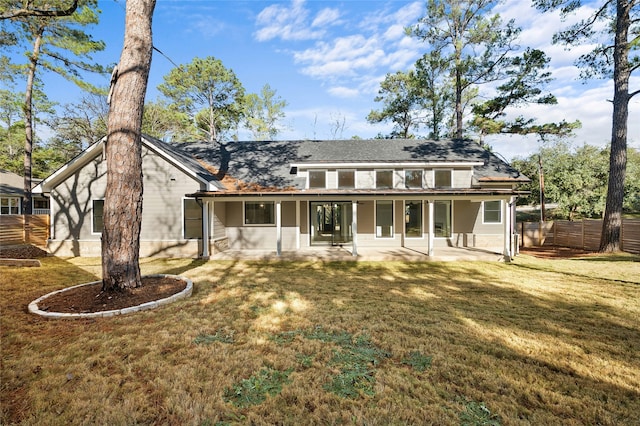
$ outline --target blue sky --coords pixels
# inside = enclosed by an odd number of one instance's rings
[[[195,57],[214,56],[234,71],[248,92],[258,92],[266,82],[288,103],[280,139],[349,137],[356,135],[364,138],[390,132],[392,124],[372,125],[365,120],[369,111],[379,107],[373,100],[386,73],[409,69],[426,49],[420,41],[404,35],[404,28],[415,23],[424,13],[424,1],[347,0],[339,1],[287,0],[279,1],[158,0],[153,21],[154,45],[176,64],[188,63]],[[549,89],[558,97],[559,105],[550,107],[535,106],[515,113],[537,116],[540,122],[579,119],[583,125],[573,142],[576,146],[585,143],[603,146],[610,140],[612,83],[604,80],[591,81],[586,84],[578,80],[579,71],[573,65],[574,58],[590,49],[586,45],[569,51],[550,43],[553,33],[568,24],[555,15],[543,15],[529,7],[529,1],[507,0],[496,9],[505,21],[512,18],[523,28],[519,45],[543,49],[551,58],[551,68],[555,79]],[[122,45],[124,22],[124,0],[100,0],[101,23],[90,33],[107,43],[107,49],[94,57],[104,64],[117,63]],[[532,153],[540,147],[535,138],[496,136],[486,140],[507,159]],[[44,78],[49,96],[60,103],[78,101],[82,93],[59,77],[49,76]],[[155,100],[158,95],[157,87],[174,65],[155,51],[151,69],[147,99]],[[630,103],[629,144],[640,149],[640,95]],[[634,77],[631,88],[640,88],[640,77]],[[481,88],[481,95],[490,96],[491,87]],[[93,81],[106,86],[107,78],[101,77]]]

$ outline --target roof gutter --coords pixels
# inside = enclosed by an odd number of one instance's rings
[[[529,194],[529,191],[516,191],[509,189],[468,189],[464,189],[454,190],[448,189],[446,190],[414,191],[382,191],[360,192],[341,192],[333,191],[319,192],[297,191],[283,191],[279,192],[275,191],[265,192],[214,192],[202,191],[185,195],[185,197],[194,198],[247,198],[251,197],[266,198],[281,198],[285,197],[292,198],[343,197],[359,197],[382,196],[386,197],[395,196],[419,197],[442,196],[465,196],[474,195],[493,196],[520,195]]]

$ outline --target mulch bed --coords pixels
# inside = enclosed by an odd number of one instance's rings
[[[51,296],[41,301],[38,306],[41,311],[68,313],[89,313],[122,309],[166,298],[185,290],[186,282],[172,278],[164,277],[142,277],[142,287],[112,292],[103,292],[101,283],[77,287]],[[35,259],[45,257],[49,255],[46,251],[28,244],[0,247],[0,258],[11,259]]]
[[[6,246],[0,247],[0,258],[17,259],[33,259],[46,257],[49,255],[47,251],[32,245],[24,244],[22,245],[16,245]]]
[[[122,309],[169,297],[185,289],[186,285],[185,281],[167,277],[142,277],[142,287],[112,292],[102,292],[102,283],[82,286],[53,295],[43,300],[38,304],[38,308],[43,311],[67,313],[88,313]]]

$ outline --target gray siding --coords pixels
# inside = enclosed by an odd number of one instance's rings
[[[213,239],[218,239],[226,237],[226,229],[225,225],[226,219],[226,202],[214,202],[213,205],[212,226],[211,235]]]
[[[106,164],[100,155],[57,186],[51,193],[51,201],[53,216],[54,240],[100,240],[100,235],[92,234],[92,200],[104,199],[104,194],[106,186]]]
[[[143,148],[143,173],[144,181],[143,216],[141,234],[141,239],[149,241],[168,240],[179,240],[183,238],[183,213],[182,209],[184,194],[196,192],[199,188],[199,183],[192,178],[186,175],[158,156]]]
[[[197,181],[176,168],[154,153],[143,147],[142,154],[144,159],[142,164],[144,183],[141,241],[163,241],[184,244],[182,202],[184,194],[197,191],[200,187]],[[53,216],[54,240],[71,240],[76,242],[70,252],[79,256],[82,251],[79,247],[81,241],[100,241],[101,234],[92,233],[92,200],[103,199],[106,187],[106,162],[99,155],[54,188],[51,193],[51,200],[53,207]]]

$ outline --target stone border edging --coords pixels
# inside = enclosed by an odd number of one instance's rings
[[[166,274],[153,274],[144,276],[145,277],[155,278],[162,277],[171,278],[181,280],[186,282],[186,288],[180,292],[166,298],[144,303],[140,305],[114,310],[85,313],[73,313],[51,312],[42,311],[38,307],[38,303],[49,297],[78,287],[101,283],[101,281],[96,281],[73,286],[51,292],[31,302],[28,306],[28,312],[47,318],[55,318],[59,319],[68,318],[101,318],[127,314],[157,308],[187,297],[191,295],[193,290],[193,284],[191,280],[182,276]]]
[[[24,259],[4,258],[0,258],[0,266],[24,267],[41,267],[41,262],[36,259]]]

